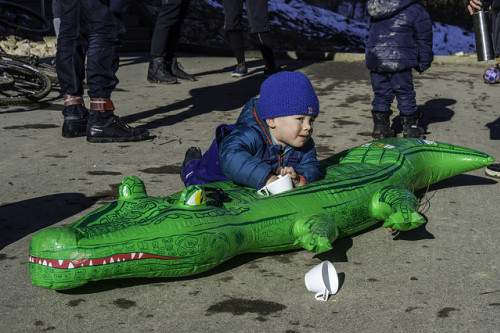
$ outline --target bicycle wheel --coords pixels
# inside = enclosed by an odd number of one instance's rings
[[[55,58],[49,64],[45,59],[43,63],[39,57],[35,55],[24,56],[20,55],[15,55],[9,54],[4,51],[0,45],[0,60],[8,62],[12,61],[26,64],[36,68],[43,74],[45,74],[50,80],[53,85],[58,83],[57,72],[55,68]]]
[[[40,63],[37,65],[37,69],[43,74],[49,78],[52,84],[52,85],[56,85],[59,83],[57,73],[55,66],[47,63]]]
[[[3,86],[0,90],[0,105],[15,105],[36,103],[43,98],[48,95],[52,87],[50,79],[39,71],[31,66],[21,63],[9,61],[0,61],[0,72],[5,72],[14,79],[14,82],[9,85]]]
[[[9,2],[0,1],[0,24],[11,30],[16,31],[27,36],[35,36],[46,35],[51,32],[52,26],[48,20],[36,12],[26,7]]]

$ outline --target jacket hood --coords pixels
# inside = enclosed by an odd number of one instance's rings
[[[241,124],[255,128],[261,135],[265,141],[272,145],[268,138],[272,137],[271,136],[266,125],[265,120],[262,120],[259,113],[259,98],[251,98],[245,106],[240,114],[236,124],[238,125]],[[254,106],[256,111],[254,114]]]
[[[385,19],[394,15],[413,4],[418,2],[418,0],[367,0],[367,6],[368,14],[375,20]]]

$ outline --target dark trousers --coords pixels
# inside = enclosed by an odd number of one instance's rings
[[[156,21],[152,37],[150,54],[151,58],[160,57],[164,57],[167,61],[171,61],[175,56],[178,47],[181,29],[185,17],[189,6],[189,0],[163,0],[161,8]]]
[[[496,58],[500,57],[500,8],[492,11],[492,19],[493,41],[494,53]]]
[[[221,0],[224,8],[225,19],[224,28],[227,31],[242,31],[243,29],[242,21],[243,3],[245,1],[247,15],[251,31],[251,33],[258,33],[270,31],[268,12],[268,4],[267,0],[251,0],[247,1],[243,0]]]
[[[115,48],[120,44],[119,31],[121,27],[117,23],[116,18],[111,12],[108,7],[99,0],[59,0],[59,13],[61,21],[56,58],[56,66],[60,86],[63,94],[78,95],[83,95],[83,81],[85,77],[85,54],[87,58],[87,67],[86,71],[87,77],[88,95],[92,98],[109,98],[118,81],[115,74],[118,69],[119,61]]]
[[[373,111],[382,112],[388,112],[395,97],[397,101],[397,106],[400,112],[405,115],[411,115],[417,111],[416,94],[414,90],[413,79],[411,69],[410,70],[393,73],[380,73],[372,72],[370,73],[372,88],[375,96],[372,102]]]
[[[238,64],[245,63],[243,27],[242,21],[243,9],[243,3],[245,3],[247,16],[249,22],[251,35],[256,39],[258,46],[263,56],[264,63],[266,67],[272,69],[276,68],[270,34],[270,30],[268,10],[268,4],[267,0],[222,0],[225,17],[224,29],[226,30],[229,39]]]

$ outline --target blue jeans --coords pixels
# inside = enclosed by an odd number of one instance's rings
[[[390,107],[395,97],[397,101],[397,106],[402,115],[411,115],[417,111],[416,94],[414,90],[413,79],[411,69],[410,70],[393,73],[381,73],[371,72],[370,74],[373,92],[375,96],[372,102],[373,111],[380,112],[386,112],[390,110]]]
[[[92,98],[109,98],[118,81],[115,74],[119,66],[119,61],[115,48],[120,45],[120,26],[117,21],[117,17],[111,12],[109,8],[99,0],[59,0],[58,9],[61,22],[58,40],[56,59],[56,65],[58,77],[62,93],[79,96],[83,94],[83,81],[85,77],[85,54],[87,58],[87,66],[86,71],[87,77],[88,95]]]

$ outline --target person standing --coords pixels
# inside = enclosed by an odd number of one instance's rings
[[[390,126],[391,104],[396,96],[402,121],[404,137],[423,137],[425,131],[417,124],[421,114],[417,107],[416,94],[414,90],[412,68],[421,73],[430,67],[433,60],[433,42],[432,23],[428,14],[422,5],[416,0],[368,0],[367,7],[370,18],[370,26],[369,35],[366,45],[366,66],[370,71],[370,76],[374,94],[372,115],[374,126],[372,137],[376,139],[395,136]]]
[[[150,136],[147,129],[131,127],[123,122],[114,112],[115,108],[111,99],[111,94],[119,82],[115,74],[119,66],[119,59],[115,49],[120,43],[122,26],[117,24],[115,15],[110,10],[109,5],[99,0],[58,0],[58,9],[60,20],[60,24],[56,57],[56,68],[59,82],[64,98],[62,136],[68,138],[86,136],[88,142],[120,142],[144,140]],[[88,93],[90,100],[90,111],[85,106],[83,95],[84,90],[83,83],[85,76],[85,56]]]
[[[467,8],[470,14],[473,15],[475,10],[480,10],[481,8],[485,8],[490,10],[492,19],[492,31],[493,43],[494,55],[496,59],[497,67],[500,67],[500,0],[487,0],[482,2],[478,0],[470,0],[468,3]]]
[[[237,78],[242,77],[248,74],[248,70],[245,58],[243,27],[242,23],[243,9],[243,3],[245,2],[248,19],[251,30],[251,34],[256,40],[264,61],[264,73],[267,77],[277,72],[281,69],[275,63],[270,29],[267,0],[253,0],[249,1],[243,0],[222,0],[225,16],[224,28],[231,44],[232,49],[237,61],[237,65],[231,76]]]
[[[494,54],[496,59],[497,67],[500,67],[500,0],[486,1],[482,2],[478,0],[470,0],[468,3],[467,8],[470,14],[473,15],[475,10],[479,10],[482,8],[490,9],[492,12],[492,29]],[[485,174],[491,177],[500,178],[500,163],[495,163],[490,165],[485,168]]]
[[[177,79],[181,79],[195,81],[195,76],[185,72],[177,60],[176,55],[178,48],[181,30],[190,2],[189,0],[161,0],[161,6],[156,21],[151,41],[150,60],[147,76],[148,82],[167,84],[178,83]]]

